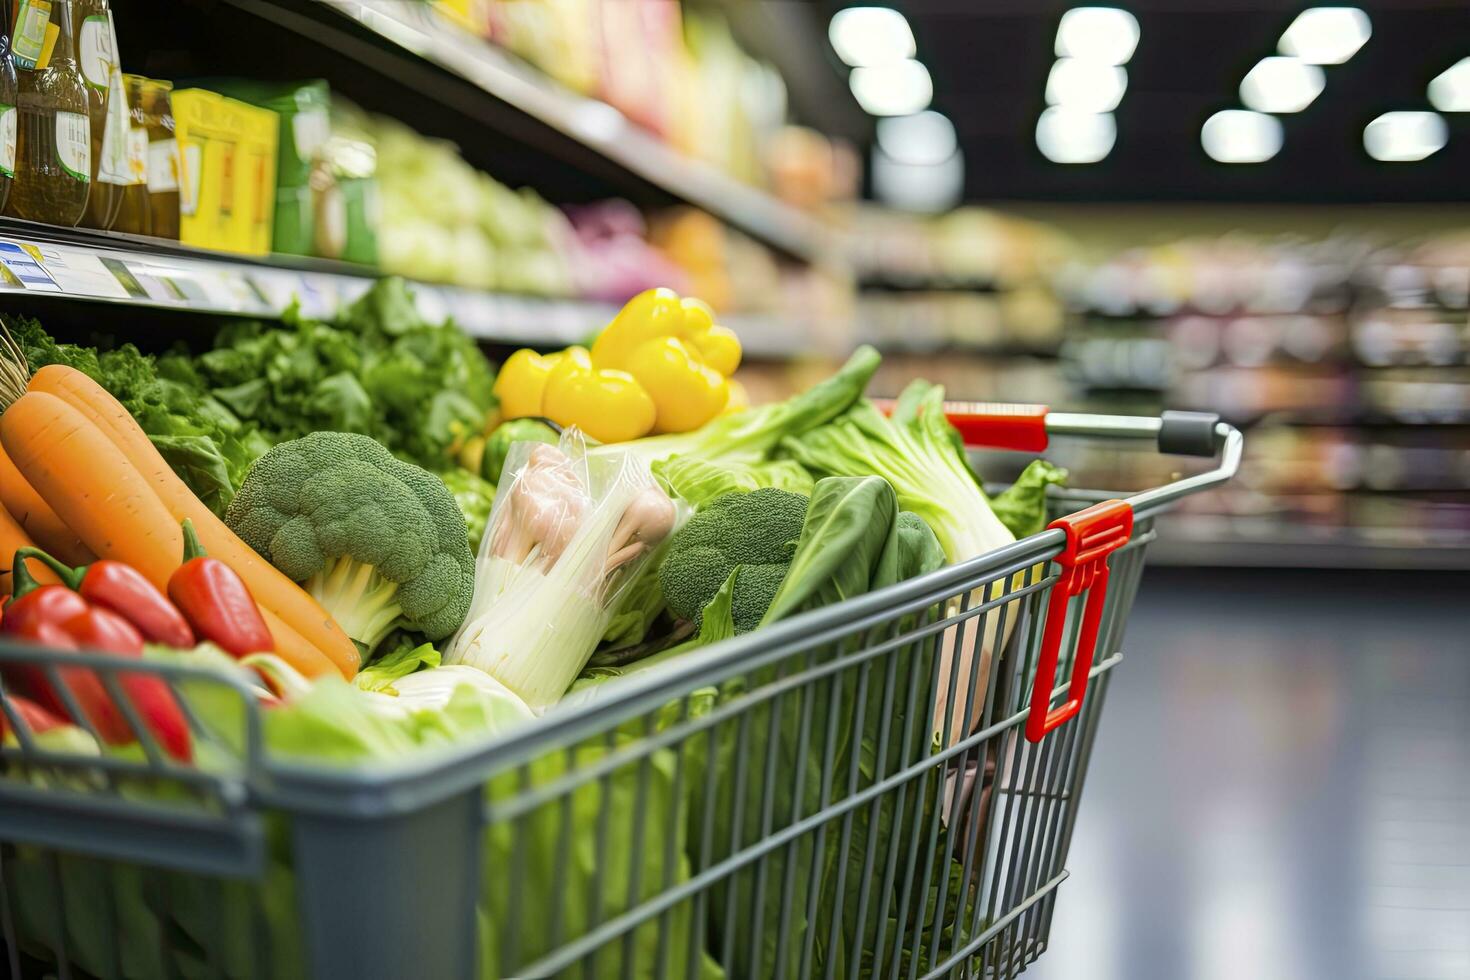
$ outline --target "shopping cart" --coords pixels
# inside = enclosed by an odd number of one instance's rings
[[[1183,496],[1227,481],[1241,457],[1241,435],[1212,416],[1111,417],[969,407],[957,419],[969,442],[1040,453],[1052,437],[1154,441],[1161,452],[1215,457],[1214,468],[1125,498],[1053,487],[1051,527],[988,554],[578,692],[537,720],[478,744],[370,768],[307,766],[269,753],[251,689],[202,669],[0,646],[0,664],[40,667],[57,684],[59,665],[92,667],[126,710],[119,678],[137,670],[164,677],[186,702],[239,720],[229,736],[191,716],[204,766],[182,767],[165,756],[129,709],[142,748],[130,759],[46,750],[20,726],[19,742],[0,749],[0,917],[11,976],[438,978],[566,975],[585,977],[1013,977],[1045,949],[1094,735],[1157,515]]]

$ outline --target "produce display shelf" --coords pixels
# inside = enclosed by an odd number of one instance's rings
[[[1333,527],[1287,529],[1275,524],[1256,533],[1238,528],[1215,527],[1218,521],[1179,517],[1168,520],[1168,529],[1150,550],[1150,563],[1161,565],[1203,567],[1347,568],[1470,570],[1470,532],[1404,532],[1384,529]]]
[[[319,5],[336,11],[405,51],[435,65],[560,132],[614,164],[673,197],[703,209],[773,247],[800,259],[844,264],[838,230],[721,171],[717,166],[685,155],[641,128],[608,103],[575,93],[523,61],[449,22],[428,3],[393,0],[314,0]],[[235,5],[265,13],[264,8],[291,6],[271,0],[231,0]]]
[[[346,263],[282,256],[263,259],[215,253],[156,239],[52,226],[0,217],[0,292],[47,299],[71,300],[206,314],[276,318],[295,300],[307,317],[326,318],[365,292],[380,274],[376,270]],[[422,311],[430,320],[452,319],[471,336],[491,342],[556,347],[581,342],[610,320],[618,306],[600,302],[498,293],[444,285],[415,283],[415,293]],[[754,357],[785,357],[805,349],[805,332],[768,316],[749,315],[724,318]]]

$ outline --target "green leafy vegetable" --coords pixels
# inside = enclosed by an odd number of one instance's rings
[[[217,513],[222,513],[251,462],[269,446],[229,408],[211,395],[195,372],[170,366],[171,357],[160,361],[129,344],[105,351],[54,341],[35,320],[17,318],[7,321],[33,372],[52,363],[66,365],[81,371],[112,394],[128,410],[188,486]]]
[[[188,374],[272,443],[300,437],[314,431],[353,432],[373,436],[401,457],[434,470],[447,468],[455,447],[482,429],[493,405],[494,370],[475,342],[450,322],[431,324],[421,316],[404,281],[384,278],[329,323],[306,319],[294,308],[283,314],[281,326],[242,322],[221,328],[213,349],[194,358],[181,354],[166,359],[175,373]]]
[[[1013,541],[1015,536],[999,521],[950,435],[953,430],[943,413],[943,387],[915,380],[904,391],[891,420],[869,402],[862,401],[831,423],[782,441],[782,449],[814,474],[838,476],[880,475],[893,485],[901,507],[919,515],[934,530],[951,562],[961,562]]]
[[[727,494],[770,487],[806,496],[810,495],[814,479],[793,460],[778,460],[758,463],[714,462],[694,456],[674,456],[655,462],[652,467],[654,474],[670,487],[673,494],[697,508]]]
[[[737,725],[719,727],[711,739],[693,739],[697,764],[717,773],[714,793],[691,793],[690,827],[713,826],[712,865],[758,843],[773,812],[783,824],[875,784],[921,758],[931,749],[931,702],[936,674],[931,641],[920,638],[899,645],[884,658],[893,664],[881,673],[848,668],[802,694],[752,702]],[[740,931],[733,948],[732,976],[799,975],[803,946],[810,943],[814,975],[858,973],[853,951],[874,950],[880,934],[890,949],[902,934],[896,912],[900,895],[912,886],[900,877],[886,877],[880,860],[863,880],[864,860],[871,849],[908,839],[928,822],[933,787],[903,797],[888,792],[819,835],[805,834],[767,857],[758,869],[747,866],[711,890],[709,926],[716,949],[732,920]],[[936,569],[944,561],[937,541],[924,523],[898,516],[894,491],[880,478],[818,480],[805,527],[784,586],[767,619],[774,619]],[[731,702],[788,674],[791,668],[771,665],[721,685],[719,702]],[[816,647],[801,663],[804,670],[822,670],[844,655],[843,643]],[[704,611],[710,641],[723,638],[724,602],[719,598]],[[865,888],[871,896],[866,920],[860,924],[853,896]],[[780,777],[771,781],[767,768],[779,759]],[[880,922],[879,903],[890,910]],[[910,629],[921,613],[901,626]],[[833,785],[823,774],[844,780]]]
[[[894,537],[897,503],[893,488],[880,477],[826,478],[816,483],[790,566],[761,622],[773,622],[802,609],[826,605],[869,592],[879,558]]]
[[[1068,475],[1067,471],[1043,459],[1036,459],[1029,464],[1012,486],[991,500],[991,507],[996,516],[1018,539],[1041,532],[1046,527],[1046,490],[1049,485],[1064,485]]]
[[[409,643],[405,643],[396,649],[378,658],[360,671],[353,679],[353,684],[361,690],[397,693],[393,688],[393,683],[422,669],[437,667],[442,663],[440,653],[429,642],[415,646]]]

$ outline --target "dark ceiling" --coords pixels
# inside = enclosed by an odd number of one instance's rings
[[[1425,86],[1432,77],[1470,52],[1470,1],[1450,0],[1358,0],[1372,20],[1373,36],[1347,64],[1326,67],[1327,89],[1303,112],[1282,117],[1286,145],[1274,159],[1256,165],[1220,165],[1206,157],[1200,143],[1200,126],[1215,111],[1239,106],[1238,82],[1257,60],[1273,53],[1281,33],[1299,11],[1315,4],[1280,0],[1140,0],[1120,4],[1139,18],[1141,41],[1128,67],[1128,91],[1116,114],[1118,138],[1107,159],[1092,165],[1061,165],[1048,162],[1037,149],[1034,136],[1060,13],[1077,4],[1044,0],[890,0],[911,20],[921,60],[929,67],[935,83],[934,107],[954,120],[967,161],[966,197],[983,200],[1356,202],[1470,201],[1470,114],[1449,115],[1450,144],[1423,162],[1386,164],[1371,160],[1362,147],[1363,126],[1382,112],[1395,109],[1428,109]],[[846,3],[810,4],[809,11],[820,20]],[[828,49],[835,72],[842,69]]]

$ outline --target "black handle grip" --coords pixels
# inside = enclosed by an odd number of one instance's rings
[[[1160,452],[1165,454],[1213,457],[1216,451],[1215,428],[1221,419],[1216,413],[1165,411],[1162,415],[1162,422],[1158,435],[1158,447]]]

